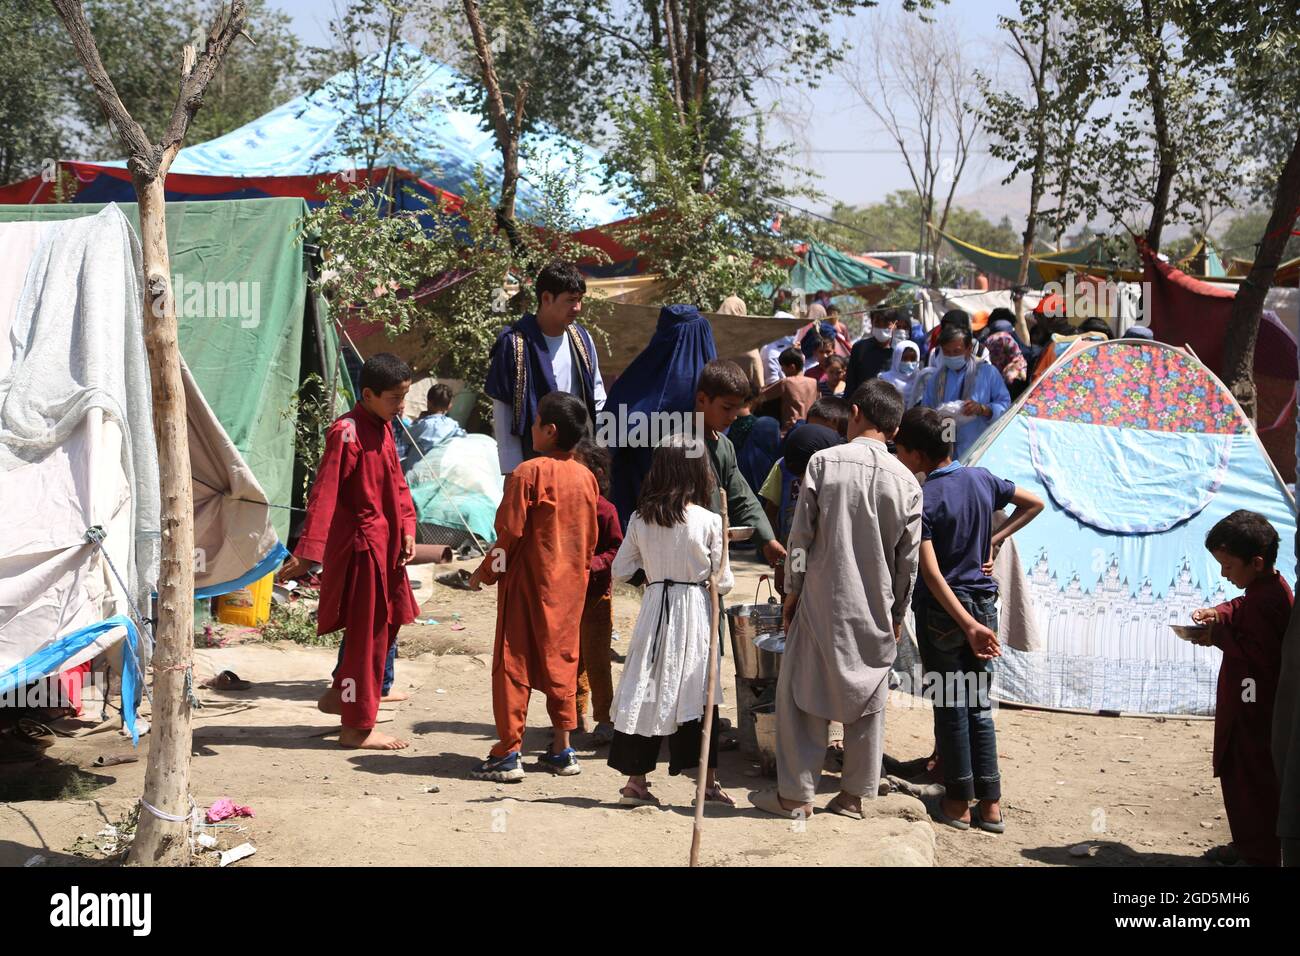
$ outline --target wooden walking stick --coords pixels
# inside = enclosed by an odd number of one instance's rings
[[[702,834],[708,764],[718,665],[718,648],[720,617],[720,597],[718,587],[718,578],[722,568],[729,565],[729,523],[726,491],[720,491],[723,538],[723,557],[719,569],[711,574],[709,582],[711,609],[711,628],[707,663],[706,700],[702,723],[701,751],[698,772],[696,800],[689,864],[692,868],[698,866],[700,842]]]

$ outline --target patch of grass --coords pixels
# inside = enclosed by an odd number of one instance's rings
[[[306,646],[325,647],[338,647],[342,638],[341,630],[322,635],[317,635],[317,625],[315,616],[295,604],[280,604],[272,603],[269,620],[261,629],[262,640],[267,642],[280,641],[287,641]]]
[[[0,802],[84,800],[95,791],[113,782],[114,778],[84,771],[74,765],[55,760],[46,759],[34,764],[13,765],[6,768],[7,772],[0,779]]]

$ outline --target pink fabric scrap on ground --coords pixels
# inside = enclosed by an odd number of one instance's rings
[[[220,798],[207,811],[205,820],[209,823],[215,823],[233,816],[253,817],[254,813],[251,807],[237,805],[228,798]]]

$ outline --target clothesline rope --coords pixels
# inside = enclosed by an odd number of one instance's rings
[[[144,617],[136,605],[129,588],[114,564],[110,556],[103,546],[106,534],[101,526],[93,526],[85,531],[85,538],[98,552],[104,559],[121,588],[131,614],[142,631],[152,635],[152,621]],[[147,698],[152,706],[152,696],[139,658],[130,640],[124,642],[132,664]]]

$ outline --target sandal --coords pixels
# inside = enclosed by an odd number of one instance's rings
[[[729,807],[735,807],[736,805],[734,800],[720,785],[716,783],[705,789],[705,804],[714,803]],[[692,806],[697,805],[694,797],[692,800]]]
[[[625,806],[660,806],[660,801],[649,791],[648,785],[643,792],[627,785],[619,790],[619,804]]]
[[[828,746],[826,750],[823,765],[823,771],[829,773],[842,774],[844,762],[844,750],[840,747]]]
[[[825,810],[828,812],[859,821],[864,819],[863,813],[859,810],[854,810],[840,803],[838,794],[826,803]]]
[[[240,679],[238,675],[232,670],[224,670],[217,675],[203,682],[202,687],[220,691],[237,691],[248,690],[253,685],[249,681]]]
[[[997,821],[986,820],[977,806],[972,812],[972,821],[974,825],[980,829],[990,833],[999,834],[1004,833],[1006,828],[1004,818],[1000,815]]]
[[[472,590],[470,583],[471,573],[462,567],[437,576],[434,580],[438,583],[455,589],[466,590]]]
[[[777,790],[772,789],[753,792],[749,798],[752,806],[758,809],[786,819],[802,819],[799,809],[788,809],[781,805]]]

